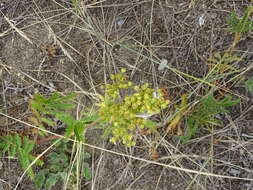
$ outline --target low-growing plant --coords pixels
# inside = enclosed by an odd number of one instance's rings
[[[182,131],[180,126],[181,122],[188,112],[189,105],[188,102],[188,94],[183,94],[181,97],[181,101],[180,105],[176,105],[175,108],[176,108],[174,116],[173,115],[169,121],[169,124],[167,128],[167,132],[174,132],[178,135],[182,135]]]
[[[94,122],[98,119],[98,115],[92,115],[84,116],[77,120],[72,116],[71,111],[76,105],[70,102],[73,101],[77,94],[70,94],[62,97],[59,93],[55,92],[51,96],[47,97],[38,94],[34,95],[32,100],[30,101],[30,105],[31,109],[34,114],[32,121],[34,121],[38,124],[41,124],[40,128],[44,128],[43,124],[45,124],[52,127],[56,126],[59,121],[66,124],[65,136],[69,138],[74,137],[80,142],[85,142],[85,137],[84,130],[89,124]],[[47,165],[44,169],[40,171],[36,177],[35,183],[39,187],[44,187],[48,189],[52,188],[57,182],[66,180],[67,172],[70,165],[70,159],[67,153],[67,146],[71,142],[66,141],[62,141],[55,151],[49,154],[48,158]],[[87,162],[82,162],[82,174],[86,179],[90,179],[90,175],[89,166]],[[73,185],[76,181],[76,175],[71,175],[68,183]],[[87,158],[88,153],[84,152],[85,157]],[[73,170],[76,170],[75,164]]]
[[[67,180],[69,169],[69,167],[71,164],[70,156],[68,152],[71,149],[68,146],[72,144],[72,143],[66,140],[62,140],[55,148],[55,150],[48,155],[46,160],[46,167],[43,169],[39,171],[35,178],[35,183],[37,187],[37,188],[41,188],[50,189],[54,186],[59,182],[64,182]],[[76,164],[74,164],[73,170],[70,175],[68,184],[68,188],[71,189],[76,186],[77,179],[76,172]],[[90,169],[88,162],[83,162],[82,165],[82,171],[80,171],[84,178],[88,180],[91,178],[91,174]],[[84,159],[86,159],[90,158],[90,154],[86,152],[84,155]]]
[[[245,86],[247,90],[247,91],[253,94],[253,76],[252,76],[245,82]]]
[[[221,52],[217,52],[215,53],[214,53],[213,57],[208,58],[207,63],[209,65],[210,69],[209,68],[210,72],[209,71],[208,75],[211,81],[218,80],[221,78],[224,78],[223,72],[229,72],[226,74],[232,74],[239,71],[235,68],[232,64],[237,61],[239,61],[242,59],[240,58],[232,55],[226,52],[223,54],[219,53]]]
[[[125,69],[122,69],[120,73],[111,75],[111,79],[115,81],[111,84],[107,84],[104,86],[105,92],[105,96],[100,96],[101,102],[97,105],[99,105],[99,114],[101,122],[105,124],[104,134],[105,136],[112,135],[110,141],[114,143],[121,141],[128,146],[132,146],[136,143],[133,138],[138,130],[143,129],[146,127],[154,131],[155,123],[148,119],[148,118],[154,114],[160,113],[161,109],[165,108],[168,105],[169,101],[164,99],[162,93],[159,89],[156,90],[149,87],[147,83],[139,86],[134,84],[126,79],[125,74],[124,76]]]
[[[77,95],[73,93],[65,96],[61,96],[57,91],[48,97],[41,96],[43,95],[37,94],[33,95],[33,99],[31,99],[30,103],[30,107],[35,116],[29,119],[34,122],[34,124],[44,129],[44,124],[48,124],[46,125],[53,127],[57,126],[57,122],[61,121],[62,123],[66,124],[65,136],[70,137],[74,135],[79,141],[83,141],[85,137],[84,136],[84,131],[86,126],[91,123],[98,119],[98,115],[85,116],[77,120],[73,117],[72,113],[67,111],[72,111],[75,106],[76,105],[70,102],[73,101],[76,96]]]
[[[70,184],[76,184],[76,175],[72,172],[68,170],[71,163],[70,156],[67,152],[70,148],[67,146],[72,142],[63,140],[57,148],[47,156],[46,164],[42,170],[37,175],[29,165],[37,158],[31,154],[36,145],[36,140],[31,140],[26,136],[22,136],[18,134],[14,135],[9,135],[1,136],[0,147],[2,154],[8,153],[9,156],[14,157],[18,157],[21,166],[24,170],[28,168],[27,173],[31,180],[34,180],[38,188],[43,187],[50,190],[57,182],[66,180],[67,172],[71,173],[69,180]],[[29,118],[36,126],[43,130],[36,132],[42,142],[46,134],[45,130],[47,126],[56,127],[58,122],[66,123],[65,136],[69,138],[75,137],[80,142],[85,142],[84,130],[89,124],[95,122],[99,116],[95,115],[86,115],[76,121],[71,112],[75,106],[72,102],[76,96],[76,94],[72,94],[64,96],[60,95],[57,91],[48,97],[39,94],[35,94],[28,104],[33,114],[33,116]],[[79,173],[86,179],[90,179],[91,175],[90,173],[89,164],[85,161],[89,156],[88,152],[83,152],[83,157],[81,165],[82,171]],[[43,162],[39,159],[35,164],[42,166]],[[76,166],[74,162],[73,169],[76,170]],[[44,141],[48,143],[48,140]]]
[[[240,41],[242,33],[245,32],[253,30],[253,22],[251,18],[250,20],[250,17],[253,11],[253,6],[248,6],[246,10],[245,10],[241,19],[240,16],[239,16],[234,12],[233,11],[228,21],[229,27],[229,32],[235,33],[233,42],[230,47],[228,51],[230,53],[233,51],[237,43]]]
[[[237,33],[247,32],[248,31],[253,30],[253,22],[251,18],[250,20],[250,17],[253,11],[253,6],[248,6],[245,10],[241,19],[236,13],[236,12],[233,11],[231,14],[230,18],[228,19],[228,23],[230,28],[229,29],[230,32]]]
[[[28,166],[37,158],[31,154],[32,151],[35,146],[35,142],[34,140],[30,140],[29,138],[25,136],[22,138],[17,134],[13,135],[11,135],[1,136],[0,149],[2,153],[2,154],[9,153],[7,154],[11,157],[18,157],[19,163],[20,161],[21,168],[25,170],[26,169],[29,167],[28,171],[27,169],[27,175],[33,180],[35,175],[32,169],[33,168]],[[43,163],[41,160],[37,160],[36,163],[38,165],[43,165]]]
[[[199,128],[204,127],[215,126],[219,126],[223,123],[220,119],[216,118],[219,114],[223,113],[227,113],[230,112],[226,109],[238,103],[239,103],[240,99],[232,100],[232,96],[227,95],[221,100],[216,100],[213,95],[208,95],[208,96],[202,99],[197,106],[198,107],[195,107],[191,113],[187,115],[186,120],[187,127],[187,131],[185,136],[179,136],[179,139],[184,143],[185,143],[193,137],[196,133]]]

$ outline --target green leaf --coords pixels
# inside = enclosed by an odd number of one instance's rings
[[[88,152],[85,152],[84,155],[84,159],[88,159],[92,157],[91,156]]]
[[[90,180],[92,178],[91,173],[89,166],[89,164],[85,162],[83,165],[83,175],[86,180]]]
[[[63,167],[63,165],[56,163],[55,164],[51,164],[49,168],[51,172],[56,173],[60,171],[62,171]]]
[[[252,27],[253,21],[249,19],[250,16],[252,12],[253,11],[251,6],[249,6],[244,12],[243,16],[244,17],[240,18],[239,17],[234,11],[232,12],[230,17],[228,21],[229,27],[230,25],[229,31],[235,33],[239,33],[249,31],[253,29],[253,25]]]
[[[17,133],[14,137],[15,139],[15,145],[18,147],[16,148],[21,148],[21,139],[19,135],[18,137]]]
[[[53,164],[68,162],[68,156],[66,154],[62,153],[58,154],[60,153],[53,152],[51,153],[50,153],[48,162],[49,161],[51,163],[55,163]]]
[[[44,131],[39,130],[38,134],[42,136],[45,136],[47,133]],[[45,130],[45,127],[41,125],[36,126],[41,129]]]
[[[43,96],[39,94],[34,94],[33,97],[34,101],[40,103],[41,104],[45,104],[47,102],[47,98],[46,98]]]
[[[252,76],[245,82],[245,86],[247,90],[247,91],[253,94],[253,76]]]
[[[21,150],[20,153],[20,158],[19,156],[20,162],[20,164],[23,169],[27,169],[29,166],[30,165],[29,156],[25,151]],[[31,167],[27,170],[27,174],[33,181],[34,177],[34,174],[32,168]]]
[[[76,136],[78,141],[82,141],[83,137],[84,129],[84,125],[82,123],[78,124],[80,123],[76,123],[74,126],[74,132]]]
[[[77,94],[75,93],[71,93],[71,94],[61,97],[60,99],[55,101],[56,102],[60,101],[63,102],[67,102],[71,101],[77,97]]]
[[[8,147],[9,151],[9,155],[13,157],[17,154],[17,148],[14,144],[14,146],[10,146],[10,143]],[[12,147],[12,148],[11,149],[11,147]],[[4,151],[5,151],[5,150],[4,149]]]
[[[35,144],[35,142],[30,140],[29,139],[28,137],[24,137],[22,142],[20,136],[17,134],[13,135],[9,135],[2,138],[4,142],[0,144],[3,149],[3,151],[4,153],[8,151],[10,157],[11,156],[17,156],[19,161],[22,168],[23,169],[27,169],[29,166],[31,162],[31,160],[35,160],[33,156],[29,154],[33,149]],[[30,167],[27,172],[27,175],[32,179],[34,178],[34,174],[32,168]]]
[[[43,117],[41,117],[41,121],[47,124],[48,125],[53,127],[56,126],[56,123],[53,121],[47,118]]]
[[[58,175],[54,174],[49,174],[48,178],[45,183],[45,188],[47,189],[51,189],[54,185],[55,187],[55,185],[59,180],[59,179]]]
[[[48,110],[44,112],[44,114],[53,115],[65,115],[66,113],[67,112],[56,110]]]
[[[60,172],[58,173],[59,177],[63,180],[62,181],[66,180],[68,175],[67,172]]]
[[[70,115],[66,113],[67,114],[63,113],[65,114],[60,114],[58,115],[57,113],[56,117],[57,119],[66,124],[69,126],[72,126],[75,121],[75,119]]]
[[[50,108],[59,109],[68,110],[72,109],[76,106],[73,104],[52,104],[47,106]]]
[[[221,100],[216,100],[213,95],[209,95],[201,100],[198,106],[192,111],[190,115],[188,115],[186,120],[187,126],[187,132],[185,136],[177,137],[184,143],[185,143],[194,136],[198,128],[202,127],[217,126],[221,126],[222,122],[214,117],[223,112],[224,113],[228,113],[227,107],[230,107],[240,102],[240,99],[232,100],[232,96],[227,95]]]
[[[153,132],[155,132],[156,131],[157,123],[153,121],[149,120],[148,119],[145,123],[145,126]]]
[[[35,142],[33,141],[29,141],[29,143],[26,149],[27,150],[27,154],[28,153],[32,152],[33,148],[34,150]]]
[[[98,120],[99,116],[100,115],[96,114],[94,115],[88,116],[80,119],[79,121],[83,123],[88,124],[93,122],[97,120]]]
[[[40,102],[35,101],[31,101],[31,106],[32,108],[41,112],[47,111],[45,109]]]
[[[9,135],[6,136],[4,136],[0,138],[4,141],[0,143],[0,148],[4,149],[2,151],[2,153],[4,153],[10,150],[11,151],[16,149],[15,146],[13,146],[15,142],[14,143],[13,136]],[[12,157],[16,155],[14,154],[10,154],[11,157],[12,155]],[[12,149],[9,147],[13,147]]]
[[[37,188],[39,189],[43,187],[46,177],[45,176],[46,174],[46,170],[41,170],[35,177],[34,181]]]
[[[184,144],[188,142],[194,135],[195,137],[195,135],[197,131],[198,124],[196,122],[193,118],[188,118],[187,121],[187,135],[183,136],[177,136],[182,142],[182,144]]]
[[[67,127],[65,133],[65,137],[70,137],[74,131],[74,125],[70,125],[68,126]]]
[[[44,164],[44,162],[42,160],[38,159],[37,161],[36,159],[36,164],[39,166],[43,166]],[[29,154],[28,157],[29,155],[29,160],[32,161],[33,161],[37,158]]]
[[[79,141],[83,141],[84,139],[84,134],[85,124],[84,124],[79,120],[75,122],[74,125],[74,132],[76,136]]]
[[[61,99],[60,94],[58,92],[54,92],[51,96],[51,97],[48,98],[48,100],[47,104],[51,104],[55,102],[56,102],[56,101]]]
[[[54,152],[53,152],[49,154],[49,158],[50,158],[49,162],[54,162],[54,160],[58,161],[57,160],[59,156],[58,153]]]
[[[27,154],[31,152],[33,150],[35,143],[34,141],[30,141],[28,137],[24,137],[23,142],[23,148]]]

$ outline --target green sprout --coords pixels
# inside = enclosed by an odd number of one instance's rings
[[[234,33],[238,33],[250,31],[253,29],[253,22],[250,18],[251,13],[252,15],[253,10],[253,6],[249,6],[244,12],[244,13],[241,19],[235,12],[232,12],[231,16],[228,21],[229,27],[230,25],[229,31]]]

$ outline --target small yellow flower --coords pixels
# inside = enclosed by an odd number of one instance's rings
[[[110,140],[111,143],[116,144],[117,140],[115,137],[112,137]]]
[[[111,74],[113,75],[110,75],[111,80],[114,80],[115,79],[115,75]]]
[[[128,87],[130,87],[134,84],[132,82],[128,82]]]

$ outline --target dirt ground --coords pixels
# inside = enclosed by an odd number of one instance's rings
[[[80,95],[81,107],[87,107],[97,103],[94,98],[96,93],[101,93],[101,86],[110,74],[118,72],[120,68],[126,68],[129,79],[137,84],[150,83],[152,87],[162,87],[168,90],[171,102],[175,105],[180,99],[180,95],[186,92],[191,93],[198,85],[194,80],[169,69],[159,69],[158,61],[167,60],[170,67],[198,78],[202,78],[208,73],[208,67],[205,60],[216,52],[224,52],[232,42],[233,36],[228,30],[227,20],[232,11],[236,11],[240,16],[251,1],[244,0],[101,0],[80,1],[81,9],[77,10],[69,0],[0,0],[0,89],[1,93],[0,109],[10,116],[28,122],[29,112],[27,100],[35,93],[47,94],[55,90],[65,93],[76,92]],[[159,143],[158,151],[159,157],[154,164],[150,157],[150,143],[155,137],[151,135],[146,137],[140,137],[137,144],[134,148],[126,148],[120,145],[113,145],[106,140],[100,138],[101,131],[87,130],[87,143],[107,150],[88,148],[93,157],[90,161],[92,165],[93,177],[92,181],[85,181],[82,189],[105,190],[180,190],[188,189],[197,190],[253,190],[253,112],[252,95],[244,89],[243,81],[252,75],[252,49],[253,43],[252,32],[243,36],[236,49],[236,55],[242,57],[243,61],[238,62],[237,66],[243,70],[240,81],[229,90],[235,95],[241,98],[241,103],[232,108],[229,115],[224,116],[224,125],[211,131],[201,130],[194,139],[183,145],[172,135],[163,136]],[[0,190],[13,189],[24,171],[19,166],[17,159],[11,159],[7,157],[0,157]],[[0,115],[0,134],[7,128],[22,133],[30,129],[26,125]],[[20,184],[17,189],[35,190],[34,183],[25,177]],[[224,176],[232,176],[230,178],[192,173],[186,170],[173,169],[172,167],[182,168]],[[200,92],[195,92],[192,102],[201,96]],[[170,114],[165,111],[160,118],[164,118]],[[62,185],[58,185],[55,190],[62,189]]]

